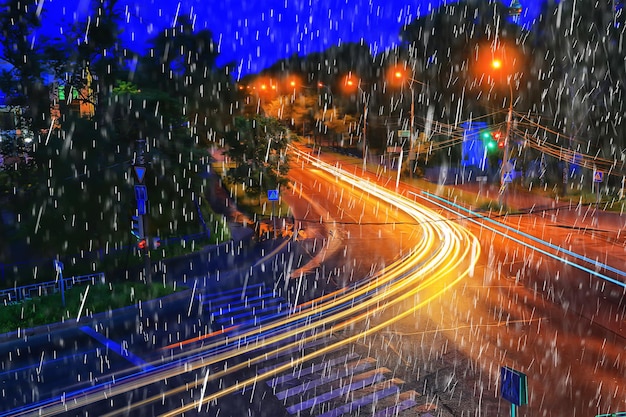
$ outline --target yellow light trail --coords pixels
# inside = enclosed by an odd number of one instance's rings
[[[215,364],[270,345],[281,346],[224,370],[211,374],[197,380],[124,407],[107,415],[112,416],[124,414],[150,403],[162,401],[165,396],[177,394],[262,362],[273,356],[355,325],[389,308],[414,299],[420,300],[401,313],[372,326],[368,326],[349,337],[308,354],[292,359],[289,363],[243,381],[168,412],[166,416],[178,415],[269,378],[331,351],[346,343],[352,342],[379,331],[408,316],[445,292],[471,273],[479,257],[480,247],[475,237],[463,227],[448,221],[433,211],[369,181],[296,151],[298,156],[307,159],[314,166],[323,171],[318,174],[348,184],[365,192],[368,198],[388,202],[415,219],[422,231],[423,238],[403,257],[359,284],[298,306],[289,317],[237,335],[238,348],[216,353],[211,351],[233,341],[225,340],[179,353],[175,358],[206,352],[207,356],[192,359],[183,366],[161,367],[121,382],[111,384],[99,390],[47,405],[32,414],[42,416],[59,414],[160,381]],[[274,334],[269,333],[291,325],[295,327]],[[252,336],[263,336],[250,341]],[[182,346],[186,341],[174,345]]]

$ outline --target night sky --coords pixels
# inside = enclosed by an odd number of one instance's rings
[[[363,39],[369,44],[374,55],[399,42],[400,27],[418,17],[426,15],[436,7],[446,3],[442,0],[240,0],[121,0],[121,4],[126,6],[125,17],[128,23],[124,30],[123,38],[127,47],[138,52],[145,52],[147,39],[174,23],[176,16],[188,15],[194,21],[197,29],[209,29],[220,46],[220,64],[235,62],[237,69],[235,76],[258,72],[279,60],[295,53],[302,55],[320,51],[343,42],[357,42]],[[90,0],[37,0],[43,12],[46,33],[54,34],[66,29],[79,17],[84,17]],[[522,23],[527,24],[533,21],[539,13],[541,0],[522,0],[523,10]]]

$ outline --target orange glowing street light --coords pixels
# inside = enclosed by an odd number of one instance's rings
[[[344,79],[344,85],[345,89],[349,92],[353,92],[355,88],[359,88],[360,90],[358,79],[354,79],[351,75],[347,75]]]
[[[281,84],[285,90],[286,89],[289,93],[295,92],[295,90],[300,88],[301,86],[302,88],[302,82],[300,77],[296,75],[292,74],[291,74],[287,76]]]

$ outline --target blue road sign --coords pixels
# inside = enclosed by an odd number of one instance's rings
[[[599,183],[603,182],[603,171],[594,171],[593,182]]]
[[[139,183],[143,183],[146,171],[146,167],[142,166],[134,166],[134,169],[136,177],[139,182]]]
[[[528,403],[527,386],[527,382],[526,375],[507,366],[501,368],[501,396],[506,400],[518,406],[524,405]]]
[[[503,180],[504,183],[512,183],[512,174],[510,172],[506,172],[508,173],[505,173]]]
[[[138,215],[145,215],[147,212],[146,205],[147,207],[146,200],[138,200],[136,201],[137,205],[137,211]]]
[[[279,193],[277,189],[273,190],[268,190],[268,200],[271,201],[277,201],[279,198]]]
[[[135,193],[135,197],[138,202],[141,201],[145,201],[148,199],[147,192],[147,187],[144,185],[135,185],[134,187]]]

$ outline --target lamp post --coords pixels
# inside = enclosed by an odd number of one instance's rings
[[[415,160],[415,153],[414,149],[415,143],[415,128],[414,130],[415,108],[414,91],[413,84],[416,83],[424,86],[428,85],[407,75],[403,69],[396,69],[393,73],[393,79],[397,81],[404,82],[408,82],[411,93],[410,112],[410,147],[409,152],[410,174],[410,178],[413,178],[414,164],[410,162]]]
[[[509,100],[509,104],[507,118],[506,133],[504,139],[504,146],[502,164],[500,176],[501,192],[499,195],[499,204],[502,205],[506,204],[506,197],[508,185],[511,179],[508,159],[509,153],[509,141],[511,133],[511,129],[513,113],[513,89],[511,83],[511,75],[507,75],[507,87],[508,85],[510,95]],[[503,65],[502,61],[498,59],[494,59],[491,63],[492,68],[497,71],[502,69]]]
[[[345,77],[344,86],[349,90],[354,90],[355,87],[362,94],[363,100],[363,126],[362,130],[363,142],[363,159],[364,169],[366,168],[367,160],[367,126],[368,104],[368,99],[365,93],[361,88],[359,84],[359,79],[354,78],[351,74]]]

